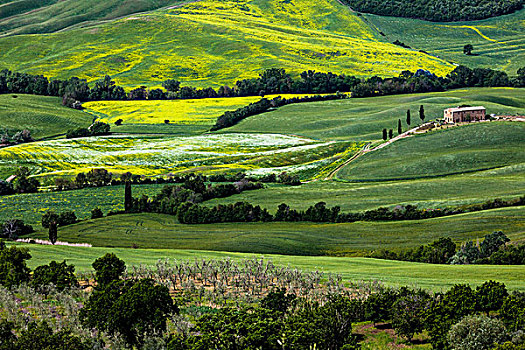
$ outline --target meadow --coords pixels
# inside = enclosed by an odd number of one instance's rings
[[[414,71],[420,68],[427,69],[439,75],[446,75],[454,66],[443,60],[386,42],[359,17],[335,0],[322,0],[314,4],[304,0],[289,2],[258,0],[242,1],[201,1],[170,9],[163,9],[143,14],[136,14],[120,19],[45,35],[22,35],[0,38],[0,66],[15,70],[61,78],[76,76],[92,81],[107,74],[112,75],[119,84],[131,87],[143,85],[156,88],[167,78],[176,78],[185,84],[199,87],[231,84],[237,80],[255,77],[266,68],[282,67],[296,75],[305,70],[330,71],[352,75],[367,76],[375,75],[392,76],[406,69]]]
[[[69,175],[87,171],[92,168],[101,166],[113,172],[120,173],[129,171],[135,174],[151,176],[170,173],[198,171],[203,172],[248,171],[252,170],[260,172],[262,167],[271,170],[285,170],[324,166],[331,162],[332,158],[341,154],[350,148],[357,152],[360,145],[352,142],[322,142],[304,138],[275,134],[229,134],[221,135],[206,134],[197,136],[164,137],[126,136],[97,137],[63,140],[53,140],[26,144],[0,149],[0,168],[15,168],[24,164],[41,176],[54,175]]]
[[[407,108],[411,110],[411,128],[421,123],[417,113],[421,104],[425,106],[426,121],[443,118],[443,110],[452,106],[467,105],[476,106],[481,105],[487,107],[487,114],[525,114],[525,89],[493,88],[470,88],[433,93],[400,95],[318,102],[285,106],[270,112],[248,118],[222,132],[250,132],[287,133],[316,139],[329,140],[351,140],[358,141],[381,140],[383,128],[397,130],[397,121],[401,118],[403,130],[407,130],[406,119]]]
[[[320,271],[327,273],[339,274],[345,281],[379,281],[391,286],[414,286],[436,291],[444,291],[457,283],[466,283],[476,286],[490,279],[503,282],[511,290],[525,291],[525,283],[522,277],[525,272],[525,268],[521,266],[458,265],[436,265],[362,258],[318,257],[292,256],[265,254],[264,258],[270,260],[276,265],[285,266],[289,265],[305,271]],[[32,257],[27,264],[32,268],[47,263],[52,260],[60,261],[65,260],[70,264],[74,264],[77,272],[92,271],[91,263],[97,258],[108,252],[112,252],[125,261],[128,266],[147,265],[154,265],[161,259],[180,260],[192,260],[205,258],[212,259],[223,259],[230,258],[236,260],[256,257],[261,259],[261,255],[225,252],[185,250],[151,249],[100,248],[96,247],[88,248],[18,244],[29,249]]]
[[[460,243],[470,239],[474,240],[496,230],[501,230],[514,241],[523,241],[525,237],[525,212],[523,207],[513,207],[425,220],[386,222],[360,222],[335,224],[275,222],[269,223],[235,223],[196,225],[179,224],[175,216],[148,213],[119,215],[81,222],[76,224],[59,228],[58,236],[59,240],[74,243],[89,243],[96,246],[129,248],[178,249],[207,250],[267,254],[304,255],[335,255],[360,256],[379,248],[394,250],[414,247],[432,242],[440,237],[451,237],[455,242]],[[47,240],[48,232],[44,230],[30,236]]]
[[[368,153],[343,168],[336,176],[340,179],[350,181],[367,181],[390,180],[432,177],[507,167],[517,167],[523,170],[525,166],[525,152],[523,152],[523,135],[525,135],[525,124],[518,122],[486,122],[436,131],[426,134],[399,140],[388,146],[373,152]]]
[[[521,10],[512,14],[477,21],[445,23],[436,23],[412,19],[371,15],[363,15],[362,19],[378,32],[385,34],[384,39],[390,42],[397,40],[401,41],[417,50],[424,50],[435,56],[446,60],[460,63],[473,68],[480,67],[506,71],[509,75],[515,75],[518,68],[522,67],[525,60],[525,38],[523,34],[525,27],[525,10]],[[468,56],[463,54],[463,47],[467,44],[472,44],[474,48],[473,55]]]
[[[64,134],[70,129],[89,126],[93,120],[92,116],[83,112],[62,106],[60,98],[56,97],[39,96],[18,94],[0,94],[0,113],[1,127],[0,132],[7,130],[10,134],[25,129],[30,130],[33,138],[40,139]]]

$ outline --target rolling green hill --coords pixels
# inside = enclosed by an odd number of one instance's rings
[[[443,117],[443,110],[452,106],[465,105],[482,105],[486,107],[489,114],[525,114],[525,89],[493,88],[471,88],[434,93],[413,94],[330,101],[291,105],[282,107],[277,110],[248,118],[222,132],[268,132],[285,133],[326,140],[338,140],[342,139],[360,141],[381,139],[383,128],[397,130],[397,120],[401,119],[404,130],[407,130],[406,119],[406,110],[411,109],[411,128],[419,123],[418,112],[420,104],[425,106],[426,121]]]
[[[107,1],[90,0],[86,1],[70,0],[20,0],[16,1],[2,0],[0,4],[0,36],[5,35],[48,33],[53,32],[79,24],[88,25],[98,21],[109,20],[135,13],[156,9],[177,3],[179,1],[171,0],[111,0]]]
[[[285,1],[273,0],[249,0],[215,2],[210,0],[191,3],[184,6],[128,16],[122,19],[47,35],[19,35],[0,38],[0,67],[57,77],[77,76],[93,80],[106,74],[114,76],[119,84],[130,86],[146,85],[157,86],[165,79],[174,77],[194,86],[231,84],[239,79],[256,77],[265,68],[280,67],[297,74],[305,70],[330,71],[362,76],[380,75],[389,76],[396,75],[407,68],[414,71],[421,67],[443,76],[453,69],[452,65],[440,59],[385,42],[359,17],[335,0],[322,0],[314,3],[304,0]]]
[[[89,126],[93,120],[93,116],[73,109],[62,106],[60,98],[40,96],[4,94],[0,96],[0,131],[6,130],[10,133],[24,129],[29,129],[34,139],[39,139],[66,133],[70,129]]]
[[[416,221],[380,222],[361,222],[337,224],[299,223],[276,222],[272,223],[242,223],[199,225],[189,225],[179,224],[174,216],[158,214],[136,214],[112,216],[100,219],[91,220],[60,228],[58,234],[59,240],[75,243],[89,243],[96,246],[129,248],[135,246],[142,248],[210,250],[267,254],[308,255],[356,255],[361,256],[366,252],[381,248],[397,250],[427,244],[441,237],[450,237],[458,243],[470,239],[475,239],[495,230],[501,230],[514,241],[523,240],[525,236],[525,212],[523,206],[501,209]],[[41,231],[30,236],[47,240],[48,232]]]
[[[406,138],[393,143],[387,147],[366,154],[342,169],[336,176],[342,180],[359,181],[368,181],[405,179],[427,177],[432,177],[513,166],[518,166],[522,168],[525,164],[525,152],[523,152],[523,137],[525,133],[525,124],[517,122],[490,122],[469,125],[433,132],[429,134]]]
[[[289,265],[307,271],[317,270],[327,273],[340,274],[345,281],[381,281],[388,285],[397,286],[404,286],[409,285],[436,291],[443,291],[458,283],[467,283],[476,286],[481,284],[487,280],[503,281],[510,290],[525,290],[525,283],[522,277],[525,272],[523,266],[452,265],[433,265],[417,263],[360,258],[316,257],[272,255],[265,254],[263,258],[271,260],[274,264],[284,266]],[[208,251],[157,249],[100,248],[96,247],[89,248],[54,246],[45,246],[24,244],[30,251],[32,258],[27,264],[32,268],[43,264],[47,264],[52,260],[60,261],[66,260],[68,264],[74,264],[77,272],[92,271],[91,263],[108,252],[114,253],[126,262],[128,266],[146,265],[151,266],[155,265],[159,259],[193,260],[202,258],[215,259],[222,259],[231,258],[237,260],[258,257],[250,254]]]
[[[446,60],[460,63],[473,68],[478,67],[503,70],[512,75],[516,74],[516,70],[524,66],[525,58],[525,9],[512,14],[478,21],[447,23],[434,23],[421,20],[371,15],[363,15],[364,20],[373,28],[385,35],[384,39],[390,42],[399,40],[412,47],[419,50],[425,50],[431,54]],[[463,46],[471,43],[474,47],[473,55],[468,56],[463,54]]]

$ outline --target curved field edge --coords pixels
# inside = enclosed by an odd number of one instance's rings
[[[515,122],[484,122],[431,132],[399,140],[379,150],[370,152],[343,168],[337,175],[338,179],[349,181],[382,181],[433,177],[481,171],[506,167],[525,163],[525,154],[523,150],[523,136],[525,132],[525,123]]]
[[[419,287],[435,291],[443,291],[458,283],[467,283],[473,286],[477,286],[488,280],[494,280],[502,282],[511,290],[525,291],[525,282],[522,277],[525,273],[525,266],[452,265],[438,265],[359,258],[287,256],[266,254],[263,256],[259,255],[225,252],[186,250],[111,248],[88,248],[57,246],[42,246],[30,244],[17,244],[29,249],[32,256],[28,263],[31,268],[48,263],[52,260],[60,261],[66,260],[68,264],[74,264],[77,272],[91,271],[91,264],[97,258],[107,253],[114,253],[126,262],[128,266],[148,265],[152,266],[162,259],[178,260],[213,259],[225,259],[230,258],[236,260],[251,258],[262,258],[271,260],[275,265],[290,266],[307,271],[317,270],[326,273],[340,274],[345,281],[379,281],[392,286],[403,286],[407,285]]]
[[[14,70],[48,75],[59,78],[77,76],[92,81],[107,74],[112,75],[120,85],[155,87],[168,78],[176,78],[187,84],[201,87],[231,84],[237,80],[256,77],[262,70],[271,67],[282,67],[295,74],[308,70],[343,72],[348,75],[370,76],[375,75],[389,76],[396,75],[407,69],[414,71],[421,68],[443,76],[454,68],[452,64],[432,56],[385,42],[360,18],[334,0],[324,0],[314,3],[303,0],[291,2],[252,0],[219,2],[203,1],[168,10],[158,10],[148,14],[133,16],[97,26],[44,35],[20,35],[13,37],[0,38],[0,66]]]
[[[208,250],[268,254],[307,255],[335,255],[362,256],[373,250],[381,248],[396,250],[414,247],[432,242],[440,237],[451,237],[454,241],[459,243],[469,239],[476,239],[496,230],[501,230],[514,241],[522,241],[525,237],[525,207],[512,207],[424,220],[387,222],[364,222],[329,224],[304,222],[298,223],[277,222],[267,223],[235,223],[204,225],[187,225],[179,224],[175,216],[148,213],[117,215],[94,220],[89,220],[59,229],[58,236],[60,240],[72,243],[89,243],[95,246],[114,247],[125,247]],[[41,231],[29,236],[47,240],[47,232]]]

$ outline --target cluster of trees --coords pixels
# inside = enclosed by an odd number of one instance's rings
[[[66,134],[66,138],[68,139],[84,137],[97,136],[109,135],[111,129],[109,124],[97,121],[87,128],[80,128],[68,130]]]
[[[14,178],[11,182],[0,180],[0,195],[7,195],[25,193],[32,193],[37,192],[40,186],[40,182],[34,177],[30,177],[30,173],[29,168],[25,167],[21,167],[14,173]]]
[[[334,95],[319,95],[303,97],[296,97],[287,99],[279,97],[269,100],[265,98],[233,111],[228,111],[218,117],[215,125],[210,129],[213,131],[219,130],[225,128],[230,127],[236,124],[240,121],[251,116],[263,113],[279,107],[291,104],[298,103],[344,99],[348,98],[348,95],[339,93]]]
[[[501,231],[496,231],[484,236],[483,242],[475,244],[472,240],[464,243],[457,249],[456,244],[449,238],[441,238],[428,245],[422,245],[416,248],[398,252],[385,249],[376,250],[369,256],[373,258],[439,264],[482,264],[505,265],[521,265],[525,264],[525,245],[515,245],[507,244],[511,240]]]
[[[440,22],[465,21],[482,19],[511,13],[523,8],[523,0],[385,0],[345,0],[343,1],[357,11],[387,16],[404,17]]]
[[[253,182],[245,178],[233,183],[214,185],[210,183],[206,183],[206,178],[201,175],[186,178],[182,185],[168,185],[163,188],[159,194],[152,198],[144,195],[139,198],[132,198],[129,211],[134,212],[155,212],[176,215],[179,209],[184,206],[188,207],[215,198],[222,198],[231,196],[249,190],[255,190],[263,188],[262,184],[258,182]]]
[[[10,136],[7,130],[5,130],[3,134],[0,137],[0,147],[5,146],[13,145],[30,142],[34,141],[34,139],[32,138],[30,130],[26,129],[19,131]]]
[[[126,268],[125,263],[113,254],[108,254],[95,260],[92,265],[95,271],[96,286],[78,316],[83,326],[92,331],[102,331],[111,336],[121,336],[128,347],[140,346],[146,336],[165,332],[167,327],[167,318],[179,312],[178,308],[171,297],[167,287],[155,284],[152,279],[122,280]],[[32,273],[25,262],[32,257],[26,249],[14,247],[8,248],[0,241],[0,284],[9,288],[26,282],[39,293],[45,293],[50,285],[61,292],[79,285],[73,265],[67,265],[65,261],[61,263],[53,261],[48,265],[38,266]],[[83,340],[66,329],[54,333],[46,322],[29,324],[27,329],[17,336],[11,331],[16,327],[13,323],[3,320],[0,324],[0,350],[55,349],[86,350],[93,348],[89,341]]]
[[[11,240],[16,240],[20,236],[28,234],[34,232],[33,226],[25,224],[22,220],[16,219],[11,219],[4,222],[0,227],[0,238],[3,238]]]

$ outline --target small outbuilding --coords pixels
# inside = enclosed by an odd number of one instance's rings
[[[449,108],[444,110],[444,116],[445,122],[450,123],[468,122],[486,120],[486,111],[485,107],[478,106],[476,107],[463,107]]]

